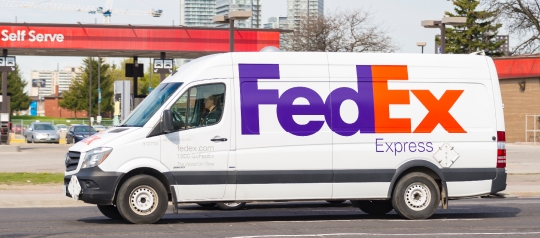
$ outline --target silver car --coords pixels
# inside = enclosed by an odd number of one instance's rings
[[[35,123],[30,124],[27,129],[25,134],[25,138],[27,143],[54,143],[58,144],[60,139],[60,138],[59,134],[54,126],[50,123],[39,123],[35,122]]]
[[[94,125],[93,128],[98,132],[105,131],[107,128],[105,126],[101,125]]]

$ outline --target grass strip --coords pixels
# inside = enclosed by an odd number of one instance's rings
[[[15,184],[19,185],[26,184],[50,184],[55,183],[59,184],[63,183],[64,175],[63,173],[33,173],[19,172],[17,173],[0,173],[0,184],[5,184],[10,185]]]

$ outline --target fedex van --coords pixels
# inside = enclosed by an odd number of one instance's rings
[[[493,61],[490,57],[471,55],[371,54],[308,52],[257,52],[217,54],[200,58],[185,65],[165,80],[124,120],[122,125],[96,134],[72,146],[66,156],[65,188],[67,196],[96,205],[105,216],[135,223],[154,223],[164,215],[170,201],[176,214],[179,203],[209,203],[230,204],[260,201],[330,200],[350,200],[363,211],[370,214],[385,214],[393,210],[407,219],[428,219],[439,206],[447,208],[448,199],[493,194],[506,188],[506,158],[503,108],[498,79]]]

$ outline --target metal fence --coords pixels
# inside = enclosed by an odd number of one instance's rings
[[[11,132],[15,134],[22,135],[26,130],[31,123],[37,122],[41,122],[50,123],[54,125],[65,125],[68,127],[72,125],[88,125],[90,121],[87,119],[64,119],[66,120],[60,119],[53,120],[49,119],[31,120],[15,119],[10,120],[12,124],[12,128]],[[113,120],[102,120],[100,124],[108,128],[113,126]],[[93,126],[98,124],[94,121]]]

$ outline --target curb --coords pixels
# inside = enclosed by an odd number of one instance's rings
[[[10,139],[10,144],[27,144],[25,140],[23,139],[12,139],[11,141]],[[66,144],[66,140],[65,139],[61,139],[59,142],[59,144]]]

